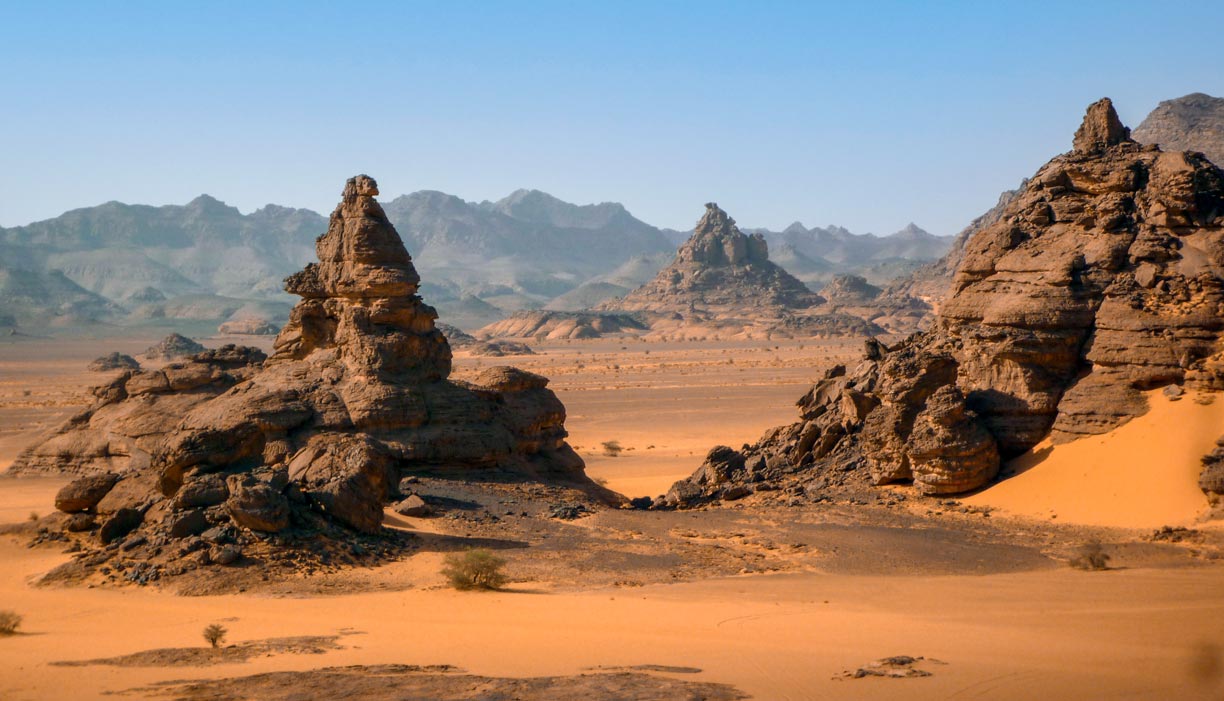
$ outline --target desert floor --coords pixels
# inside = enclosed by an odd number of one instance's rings
[[[350,671],[354,698],[495,698],[496,678],[555,677],[572,681],[537,695],[518,689],[521,698],[676,698],[839,699],[1224,698],[1224,570],[1219,527],[1201,522],[1201,504],[1189,498],[1190,460],[1224,431],[1221,407],[1152,396],[1153,412],[1107,436],[1039,450],[1012,466],[1016,476],[961,502],[908,499],[902,509],[849,506],[756,510],[750,505],[683,513],[617,511],[547,525],[549,542],[505,551],[514,582],[502,593],[454,592],[442,584],[439,552],[427,552],[314,589],[260,589],[215,596],[181,596],[149,587],[68,588],[33,585],[39,576],[69,558],[55,547],[28,547],[21,534],[0,535],[0,608],[23,614],[22,634],[0,638],[0,699],[187,698],[338,698],[324,669],[358,665],[452,665],[480,678],[446,670],[433,675],[447,684],[413,696],[399,677],[391,688],[375,688],[384,669]],[[712,445],[752,442],[768,427],[793,420],[794,402],[827,365],[857,358],[858,342],[652,344],[602,340],[542,345],[539,355],[500,359],[457,356],[457,377],[485,365],[512,364],[547,375],[569,410],[568,428],[592,475],[629,496],[656,495],[697,466]],[[138,353],[156,338],[105,339],[0,343],[0,470],[37,435],[85,404],[86,386],[99,380],[83,366],[107,350]],[[0,523],[15,524],[48,510],[62,479],[0,480]],[[570,541],[624,556],[624,573],[591,573],[563,564]],[[853,678],[845,673],[894,654],[923,657],[913,665],[930,676]],[[1101,540],[1113,556],[1111,570],[1089,573],[1066,566],[1066,555],[1084,539]],[[389,518],[389,525],[432,538],[448,527],[438,519]],[[200,631],[214,621],[228,627],[232,649],[203,652]],[[1191,526],[1184,540],[1152,542],[1156,525]],[[622,677],[626,671],[656,680],[653,692],[631,693]],[[614,439],[625,449],[618,458],[604,457],[600,444]],[[133,656],[103,664],[64,667],[52,663]]]

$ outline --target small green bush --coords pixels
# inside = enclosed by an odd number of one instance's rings
[[[5,610],[7,611],[0,611],[0,635],[11,635],[15,634],[20,625],[23,620],[21,616],[14,612]]]
[[[218,647],[223,643],[228,632],[226,628],[218,624],[211,624],[204,629],[203,634],[204,639],[214,648]]]
[[[1069,561],[1070,566],[1080,570],[1096,571],[1108,569],[1110,557],[1104,550],[1103,546],[1098,541],[1091,541],[1081,546]]]
[[[452,553],[446,557],[442,573],[454,588],[460,590],[483,589],[491,590],[498,589],[505,585],[509,578],[501,571],[507,562],[486,549],[474,549],[459,553]]]

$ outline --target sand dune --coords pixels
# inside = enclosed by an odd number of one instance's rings
[[[993,506],[1012,514],[1079,524],[1141,529],[1195,524],[1207,509],[1206,500],[1197,485],[1202,456],[1212,451],[1216,439],[1224,433],[1224,400],[1203,404],[1190,395],[1174,402],[1160,392],[1148,392],[1149,412],[1106,434],[1055,446],[1047,440],[1010,464],[1017,474],[963,500],[970,505]]]

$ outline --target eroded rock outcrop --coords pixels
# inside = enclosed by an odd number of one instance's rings
[[[654,337],[677,339],[727,337],[766,338],[777,336],[861,335],[880,333],[884,330],[867,320],[844,313],[822,313],[817,309],[826,301],[780,267],[770,261],[767,244],[762,234],[744,235],[729,216],[714,203],[707,203],[704,215],[696,225],[693,235],[681,246],[674,260],[648,283],[622,297],[603,302],[597,307],[599,311],[636,314],[648,324]]]
[[[223,322],[218,327],[218,333],[230,335],[275,335],[278,331],[277,327],[267,320],[260,317],[244,317]]]
[[[248,379],[259,370],[266,356],[256,348],[228,345],[218,349],[205,351],[155,370],[124,371],[109,382],[92,388],[93,404],[70,419],[34,445],[20,453],[6,474],[13,475],[119,473],[148,468],[163,439],[174,430],[187,412]]]
[[[680,248],[673,262],[657,274],[653,280],[621,298],[600,304],[600,309],[625,312],[739,314],[750,308],[803,309],[820,304],[823,300],[790,274],[769,261],[767,243],[762,235],[744,235],[728,215],[714,203],[707,203],[705,213],[695,228],[694,233]]]
[[[1051,434],[1056,442],[1105,432],[1146,411],[1142,391],[1174,384],[1207,391],[1224,389],[1224,174],[1198,153],[1168,152],[1134,142],[1107,98],[1092,105],[1074,139],[1075,149],[1048,162],[1004,208],[997,219],[967,241],[949,296],[932,328],[890,348],[872,341],[862,365],[852,371],[837,367],[800,402],[801,422],[775,430],[741,452],[742,475],[711,485],[708,465],[670,494],[672,504],[716,496],[739,483],[810,483],[817,471],[826,485],[859,473],[875,484],[912,480],[924,494],[960,493],[991,482],[1001,461],[1020,454]]]
[[[179,534],[218,529],[232,533],[280,533],[323,526],[376,534],[381,526],[383,504],[394,497],[401,472],[562,481],[608,496],[585,478],[582,461],[565,441],[565,410],[542,377],[510,368],[487,369],[471,383],[450,382],[451,349],[434,322],[437,314],[416,295],[419,279],[408,253],[374,197],[379,193],[371,177],[350,178],[325,234],[316,242],[319,260],[286,280],[286,289],[302,297],[266,360],[255,350],[230,347],[204,353],[154,372],[130,373],[96,391],[99,403],[63,428],[57,436],[27,452],[26,465],[54,463],[70,470],[115,473],[119,478],[96,505],[85,510],[110,519],[122,511],[124,529],[140,513],[139,530],[151,547],[164,546]],[[74,509],[95,495],[81,487],[88,498],[70,502]]]
[[[190,356],[206,350],[203,345],[177,333],[172,333],[157,344],[147,349],[142,356],[149,360],[171,360]]]
[[[564,339],[575,340],[597,338],[607,335],[626,334],[641,334],[649,331],[649,326],[639,315],[623,313],[603,312],[584,312],[541,310],[524,310],[482,328],[478,333],[482,338],[523,338],[555,340]]]
[[[140,365],[137,360],[128,355],[117,352],[114,352],[100,357],[91,362],[86,369],[97,372],[106,372],[118,370],[140,370]]]
[[[1199,151],[1218,166],[1224,167],[1224,98],[1216,97],[1202,93],[1192,93],[1179,98],[1163,101],[1133,131],[1132,137],[1141,143],[1159,145],[1164,151]]]

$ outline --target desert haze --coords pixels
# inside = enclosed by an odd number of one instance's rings
[[[377,2],[363,7],[160,8],[26,7],[0,12],[7,134],[0,255],[0,699],[379,700],[1224,699],[1224,154],[1224,99],[1189,89],[1221,90],[1209,41],[1165,41],[1224,20],[1212,4],[1178,14],[1089,3],[1061,8],[1057,24],[1032,7],[896,7],[884,14],[829,4],[681,8],[681,4],[409,6]],[[1146,49],[1142,61],[1102,61],[1096,37]]]

